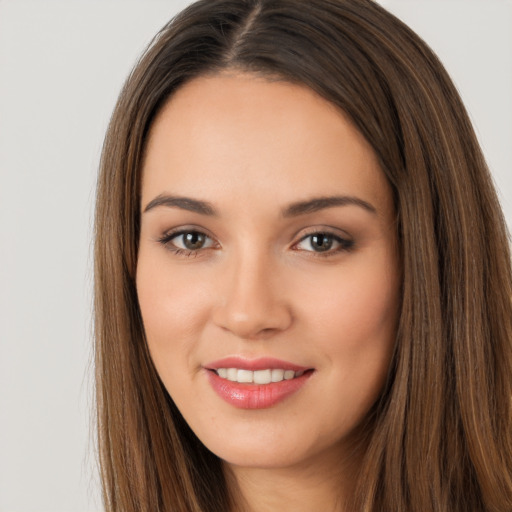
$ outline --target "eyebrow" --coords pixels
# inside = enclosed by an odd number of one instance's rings
[[[328,208],[344,206],[357,206],[373,214],[377,213],[376,208],[371,204],[357,197],[351,196],[325,196],[292,203],[282,210],[281,215],[286,218],[299,216],[316,212]],[[149,202],[144,209],[144,213],[157,207],[162,206],[181,209],[208,216],[218,216],[218,213],[211,203],[201,200],[180,196],[165,195],[161,194]]]
[[[319,211],[324,209],[341,206],[358,206],[375,215],[377,212],[376,208],[371,204],[357,197],[351,196],[327,196],[325,197],[319,197],[304,201],[295,202],[286,207],[282,212],[283,217],[294,217]]]
[[[174,207],[204,215],[211,216],[218,216],[218,214],[213,206],[209,202],[186,197],[165,195],[159,195],[147,204],[144,210],[144,213],[159,206]]]

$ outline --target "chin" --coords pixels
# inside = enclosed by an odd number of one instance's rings
[[[248,468],[263,469],[274,469],[298,467],[312,463],[316,458],[323,459],[328,454],[334,454],[338,460],[343,456],[343,449],[344,443],[338,438],[334,439],[315,434],[314,430],[307,427],[295,430],[289,428],[289,423],[280,422],[275,427],[250,424],[241,425],[236,428],[219,429],[223,436],[211,435],[211,431],[196,433],[206,447],[212,452],[229,465]]]
[[[257,469],[283,469],[298,466],[310,457],[306,455],[293,449],[288,450],[273,446],[268,446],[262,451],[259,446],[253,448],[234,446],[229,446],[217,451],[217,454],[227,465]]]

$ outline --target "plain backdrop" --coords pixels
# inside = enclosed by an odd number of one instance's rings
[[[91,342],[91,234],[95,181],[102,140],[117,94],[132,65],[158,29],[189,1],[171,0],[62,0],[0,0],[0,512],[86,512],[102,510],[95,464],[94,438],[91,432],[92,389]],[[382,0],[382,3],[414,28],[440,56],[457,84],[469,110],[497,184],[508,222],[512,226],[512,3],[508,0]]]

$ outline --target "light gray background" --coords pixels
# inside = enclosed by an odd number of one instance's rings
[[[81,512],[102,510],[95,467],[94,440],[90,433],[92,398],[91,335],[91,231],[95,178],[102,140],[113,105],[124,79],[139,54],[159,28],[189,1],[167,0],[46,1],[0,0],[0,512]],[[508,222],[512,224],[512,2],[508,0],[384,0],[380,1],[424,37],[443,60],[459,88],[471,114],[500,191]]]

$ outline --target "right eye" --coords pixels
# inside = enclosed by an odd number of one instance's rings
[[[180,230],[180,231],[168,233],[158,241],[171,250],[178,254],[189,253],[186,255],[190,256],[201,250],[214,247],[214,240],[204,233],[196,230]]]

